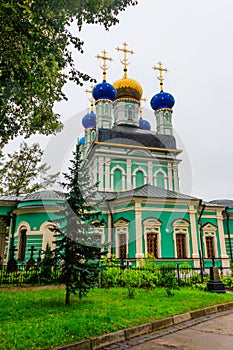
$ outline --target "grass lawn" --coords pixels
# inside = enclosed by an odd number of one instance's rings
[[[136,294],[135,299],[127,299],[127,291],[125,288],[99,289],[92,290],[88,295],[80,301],[76,296],[72,296],[72,307],[67,307],[64,305],[65,293],[64,289],[56,289],[46,288],[42,290],[15,291],[4,289],[0,289],[0,328],[1,350],[10,349],[8,350],[20,349],[24,350],[39,349],[50,349],[86,338],[112,332],[128,327],[196,309],[233,300],[233,294],[217,294],[185,288],[175,292],[175,297],[168,298],[164,289],[157,288],[151,291],[139,289]]]

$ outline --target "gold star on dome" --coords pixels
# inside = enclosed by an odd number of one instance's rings
[[[116,50],[118,51],[122,51],[124,53],[124,57],[122,61],[121,59],[121,63],[123,64],[124,68],[124,74],[123,78],[126,79],[127,79],[127,65],[129,65],[129,61],[127,59],[127,53],[133,54],[136,53],[132,50],[127,49],[128,44],[125,41],[123,44],[123,48],[117,47]]]
[[[159,72],[159,76],[157,77],[160,82],[160,91],[163,91],[163,82],[165,78],[163,76],[163,72],[166,72],[167,74],[168,70],[167,68],[163,68],[162,65],[161,61],[159,61],[158,64],[158,66],[151,67],[155,70],[158,70]]]
[[[85,91],[87,94],[91,94],[91,98],[88,98],[88,99],[90,102],[90,112],[93,112],[94,110],[94,100],[92,94],[94,86],[92,84],[90,87],[90,90],[86,89]]]
[[[96,58],[99,59],[103,59],[103,66],[102,64],[101,68],[103,71],[103,80],[106,80],[106,72],[108,68],[107,66],[107,62],[106,62],[107,60],[112,61],[114,60],[110,57],[107,57],[107,53],[106,50],[104,50],[102,51],[103,55],[101,55],[97,54]]]

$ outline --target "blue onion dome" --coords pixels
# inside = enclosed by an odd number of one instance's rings
[[[84,135],[83,137],[81,137],[78,141],[78,145],[85,145],[86,141],[86,139]]]
[[[96,115],[92,110],[91,112],[85,115],[82,119],[82,124],[85,129],[96,128]]]
[[[149,122],[146,120],[142,118],[139,118],[139,128],[143,129],[144,130],[151,130],[151,126]]]
[[[103,82],[99,84],[96,85],[93,89],[92,95],[96,101],[103,99],[113,101],[116,97],[116,89],[111,84],[106,82],[106,80],[103,80]]]
[[[175,101],[174,97],[170,94],[166,92],[162,91],[161,91],[153,97],[152,98],[150,103],[153,110],[157,111],[157,110],[165,108],[172,109],[175,103]]]

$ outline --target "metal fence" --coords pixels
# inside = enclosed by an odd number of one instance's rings
[[[44,285],[53,283],[59,276],[59,270],[54,266],[48,266],[45,268],[41,268],[40,265],[36,265],[29,267],[25,264],[21,264],[17,266],[17,270],[13,271],[9,271],[9,269],[7,265],[0,266],[0,286],[7,285],[17,286],[34,285]]]
[[[5,265],[0,265],[0,286],[9,285],[17,286],[34,285],[46,285],[54,283],[59,278],[60,272],[59,268],[57,266],[51,265],[41,267],[40,263],[29,267],[26,263],[24,264],[17,265],[17,269],[14,271],[9,271],[9,266]],[[181,267],[178,263],[175,267],[167,267],[163,265],[159,266],[159,265],[154,269],[149,269],[145,267],[136,267],[121,265],[114,265],[113,268],[118,268],[120,273],[127,269],[133,269],[137,271],[147,271],[151,273],[163,275],[169,274],[173,274],[176,278],[179,286],[185,285],[189,286],[194,284],[203,282],[204,279],[208,280],[210,273],[210,268],[205,268],[203,272],[198,268],[185,267]],[[230,270],[220,267],[219,272],[220,276],[230,274]],[[105,270],[109,268],[111,267],[105,267]]]

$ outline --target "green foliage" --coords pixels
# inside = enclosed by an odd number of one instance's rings
[[[39,266],[40,266],[40,279],[42,283],[50,282],[51,283],[54,279],[54,262],[53,253],[49,245],[47,243],[45,251],[43,251],[43,258]]]
[[[39,190],[44,189],[54,184],[59,173],[50,175],[46,174],[51,167],[46,164],[41,164],[41,159],[44,153],[39,144],[35,143],[30,146],[25,142],[20,143],[20,150],[12,153],[8,153],[7,158],[0,166],[0,177],[1,183],[0,192],[10,195],[15,195],[17,196],[22,194],[31,193]]]
[[[231,274],[233,277],[233,262],[230,263]]]
[[[122,278],[123,282],[128,291],[128,298],[133,299],[135,296],[135,291],[140,285],[140,276],[137,270],[131,269],[126,269],[123,271]]]
[[[226,288],[233,288],[233,277],[222,277],[221,280],[221,282],[223,282]]]
[[[121,269],[116,267],[108,267],[104,269],[101,274],[101,287],[106,288],[114,287],[118,285],[118,286],[121,285],[122,279],[121,277],[122,273]]]
[[[58,115],[53,112],[54,102],[66,99],[62,89],[67,80],[72,80],[81,85],[83,81],[94,81],[88,75],[77,70],[72,57],[72,51],[83,53],[83,41],[71,33],[70,26],[72,22],[77,24],[76,30],[80,30],[85,23],[89,24],[100,23],[107,29],[118,22],[117,15],[129,5],[136,5],[136,0],[112,0],[108,1],[98,0],[68,0],[64,1],[52,0],[43,1],[39,0],[2,0],[0,8],[0,89],[0,113],[1,125],[0,130],[1,146],[15,136],[24,133],[27,137],[38,132],[47,135],[58,130],[61,126]]]
[[[89,199],[95,197],[95,187],[90,186],[90,179],[87,171],[81,168],[82,163],[80,151],[78,147],[73,160],[71,161],[72,165],[69,169],[69,173],[65,174],[65,181],[62,185],[67,191],[67,199],[58,215],[60,217],[56,222],[52,231],[56,232],[56,247],[54,251],[54,262],[59,264],[60,275],[57,282],[66,286],[66,304],[70,306],[70,293],[74,294],[78,293],[80,299],[88,293],[90,289],[96,285],[99,279],[100,267],[99,259],[101,255],[100,251],[101,245],[97,243],[93,231],[93,227],[99,226],[104,223],[99,220],[99,212],[88,204]]]
[[[205,283],[196,283],[192,285],[192,289],[198,290],[201,291],[208,291],[207,284],[207,282],[203,282]]]

